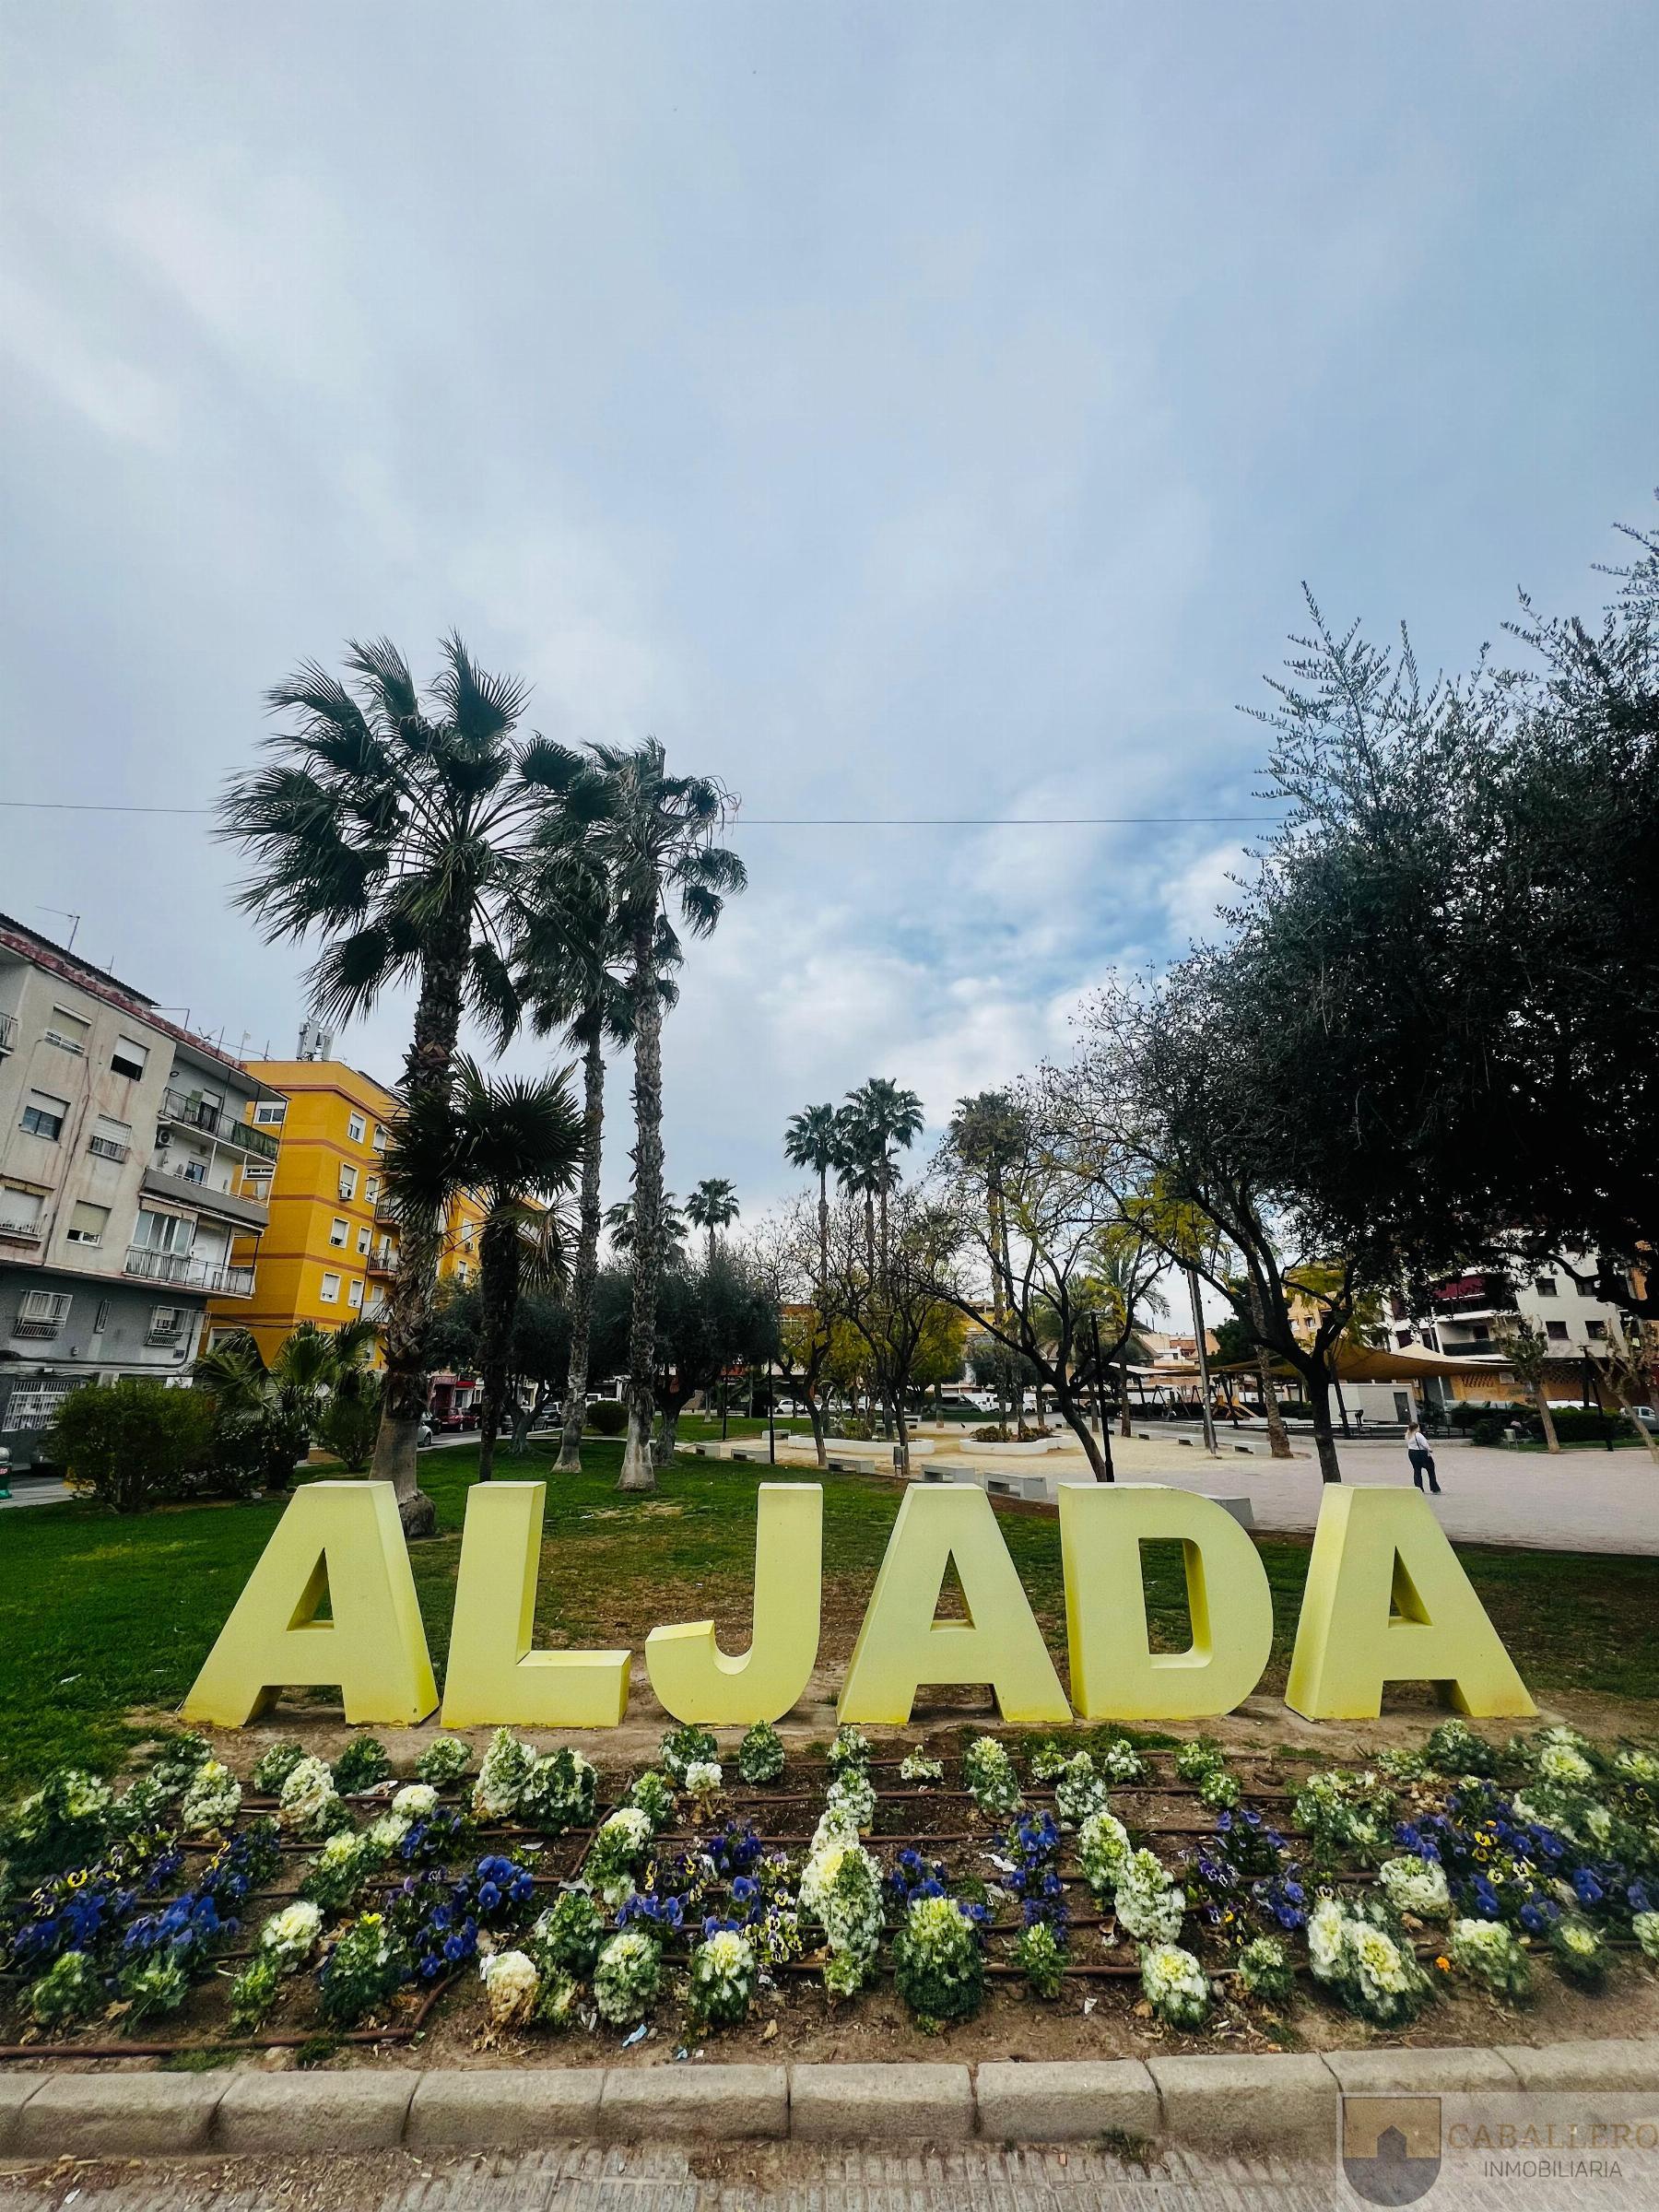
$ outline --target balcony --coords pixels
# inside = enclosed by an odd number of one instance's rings
[[[0,1243],[26,1247],[39,1246],[43,1241],[43,1226],[39,1218],[29,1221],[0,1218]]]
[[[394,1202],[388,1196],[382,1194],[374,1201],[373,1220],[377,1225],[389,1228],[395,1228],[399,1222],[398,1209]]]
[[[1508,1278],[1495,1275],[1474,1275],[1453,1279],[1437,1287],[1431,1294],[1437,1319],[1486,1317],[1515,1312],[1515,1288]]]
[[[14,1339],[50,1340],[61,1333],[62,1317],[41,1319],[18,1316],[12,1322],[11,1334]]]
[[[278,1148],[277,1139],[268,1131],[235,1118],[202,1097],[170,1087],[163,1094],[158,1119],[197,1130],[245,1154],[275,1161]]]
[[[213,1216],[258,1234],[268,1225],[269,1214],[267,1205],[212,1187],[184,1168],[145,1168],[141,1186],[144,1194],[175,1204],[182,1200]]]
[[[242,1297],[251,1296],[254,1284],[254,1269],[197,1260],[194,1255],[134,1245],[128,1251],[124,1270],[128,1276],[216,1296]]]
[[[129,1156],[131,1147],[117,1140],[95,1134],[88,1139],[87,1148],[89,1155],[116,1163],[124,1162]]]
[[[12,1014],[0,1012],[0,1053],[9,1053],[15,1046],[18,1025],[16,1017]]]
[[[395,1252],[384,1254],[371,1253],[366,1260],[366,1274],[371,1280],[389,1281],[394,1278],[397,1271],[397,1259]]]

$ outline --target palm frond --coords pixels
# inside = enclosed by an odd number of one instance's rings
[[[528,702],[531,687],[514,677],[488,674],[478,667],[457,632],[452,632],[442,641],[441,668],[431,686],[431,696],[444,710],[446,717],[466,745],[478,751],[488,747],[516,726]]]

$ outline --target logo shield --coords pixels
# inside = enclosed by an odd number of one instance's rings
[[[1424,2197],[1441,2172],[1441,2112],[1440,2098],[1419,2096],[1345,2096],[1342,2100],[1342,2163],[1349,2185],[1368,2203],[1389,2207],[1407,2205]]]

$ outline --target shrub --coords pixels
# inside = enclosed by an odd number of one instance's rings
[[[49,1448],[54,1462],[65,1465],[69,1480],[120,1513],[136,1512],[179,1494],[186,1475],[204,1466],[209,1453],[211,1417],[207,1399],[193,1391],[139,1378],[124,1378],[115,1382],[77,1388],[64,1400],[53,1426]]]
[[[370,1789],[391,1776],[391,1764],[383,1745],[373,1735],[365,1734],[352,1737],[334,1762],[332,1771],[336,1793],[345,1795]]]
[[[621,1435],[626,1429],[628,1418],[626,1406],[620,1400],[597,1400],[588,1409],[585,1425],[591,1431],[600,1436],[614,1437]]]
[[[776,1780],[782,1771],[785,1760],[784,1747],[775,1728],[764,1721],[755,1723],[743,1736],[738,1754],[738,1770],[743,1780],[752,1785],[762,1785]]]
[[[1020,1968],[1034,1996],[1051,2002],[1060,1995],[1065,1980],[1065,1956],[1064,1946],[1048,1922],[1037,1922],[1022,1932],[1015,1947],[1014,1962]]]
[[[642,2018],[655,2001],[662,1980],[662,1947],[654,1936],[641,1929],[629,1929],[609,1938],[599,1955],[594,1976],[594,1996],[600,2017],[615,2027],[630,2027]]]
[[[572,1827],[588,1825],[593,1821],[595,1801],[596,1771],[581,1751],[562,1746],[549,1754],[536,1758],[524,1779],[518,1799],[518,1818],[526,1825],[556,1837]]]
[[[347,1385],[345,1382],[332,1392],[316,1422],[317,1439],[352,1473],[360,1473],[370,1465],[381,1423],[382,1385],[379,1376],[355,1373]]]
[[[572,1890],[562,1893],[535,1923],[529,1938],[532,1954],[546,1973],[562,1972],[582,1977],[591,1974],[606,1931],[603,1916],[586,1891]]]
[[[714,2026],[736,2025],[747,2014],[756,1982],[757,1963],[754,1948],[745,1935],[730,1928],[717,1930],[692,1951],[688,1980],[688,2010],[692,2020]]]
[[[977,1933],[954,1899],[947,1897],[918,1897],[912,1901],[893,1944],[894,1974],[897,1990],[922,2027],[930,2030],[947,2021],[970,2018],[980,2010],[984,1995],[984,1959]]]

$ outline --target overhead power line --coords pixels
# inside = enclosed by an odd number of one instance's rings
[[[1278,818],[1273,816],[1223,814],[1029,817],[765,817],[739,814],[733,818],[735,828],[791,827],[968,828],[1230,825],[1274,825]],[[96,802],[63,802],[0,799],[0,807],[19,810],[93,812],[175,817],[213,815],[215,808]]]

